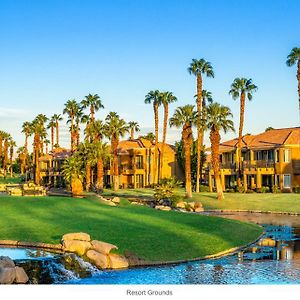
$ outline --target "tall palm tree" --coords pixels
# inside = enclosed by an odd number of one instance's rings
[[[129,123],[128,121],[128,126],[130,130],[130,139],[133,140],[134,140],[134,136],[135,132],[139,132],[140,131],[140,127],[138,123],[134,121],[130,121]]]
[[[191,172],[191,150],[193,139],[192,126],[197,124],[197,113],[194,109],[194,105],[186,105],[182,107],[178,107],[175,111],[174,115],[171,117],[169,122],[171,127],[182,128],[182,140],[184,145],[185,159],[185,183],[186,197],[191,199],[192,195]]]
[[[54,131],[56,124],[53,118],[53,116],[52,116],[48,124],[47,128],[51,130],[51,149],[53,152],[55,142],[54,141]]]
[[[214,72],[210,62],[208,62],[202,58],[198,60],[193,58],[188,70],[189,73],[196,76],[197,80],[197,110],[198,114],[197,127],[197,163],[196,186],[196,192],[200,192],[200,187],[201,173],[200,175],[201,167],[201,151],[203,144],[203,132],[201,129],[202,108],[202,104],[203,98],[202,99],[203,82],[202,75],[214,78]]]
[[[26,149],[24,149],[27,153],[28,149],[28,140],[30,129],[31,123],[27,121],[28,122],[24,122],[22,125],[22,133],[26,134],[25,135],[25,139],[24,148]]]
[[[299,113],[300,116],[300,48],[294,47],[291,51],[287,58],[286,64],[290,67],[296,64],[297,64],[297,73],[296,77],[298,82],[298,97]]]
[[[164,110],[163,130],[163,134],[162,147],[161,154],[160,173],[160,177],[163,178],[164,178],[163,169],[163,162],[165,149],[166,137],[167,133],[167,129],[169,114],[169,104],[177,101],[177,99],[173,94],[172,92],[164,92],[160,94],[161,101],[160,99],[160,101],[163,106]]]
[[[16,143],[11,137],[8,142],[8,144],[10,156],[9,159],[10,157],[10,177],[13,177],[13,169],[12,164],[13,166],[13,161],[14,147],[16,147]]]
[[[104,107],[100,98],[97,93],[93,95],[91,94],[88,95],[84,97],[86,98],[82,100],[81,103],[82,107],[85,108],[90,108],[90,115],[91,123],[93,123],[95,118],[94,119],[95,112],[99,110],[100,108],[104,108]]]
[[[42,150],[43,142],[43,137],[47,136],[46,135],[46,132],[44,124],[46,118],[42,118],[39,114],[33,121],[31,127],[30,135],[34,135],[33,149],[34,163],[33,161],[35,173],[34,178],[35,184],[40,184],[40,171],[39,160],[40,154],[44,151]]]
[[[158,109],[161,104],[160,90],[156,90],[154,91],[150,91],[145,97],[145,98],[144,102],[147,104],[153,104],[154,117],[155,125],[155,144],[154,163],[154,183],[157,183],[158,181],[157,172],[157,168],[158,160],[157,162],[158,156],[158,126],[159,122],[158,115]]]
[[[71,123],[70,131],[71,137],[71,151],[74,151],[75,147],[75,137],[76,133],[74,129],[75,129],[74,124],[76,115],[80,109],[80,105],[77,103],[75,99],[70,99],[65,103],[65,107],[63,111],[63,114],[67,114]]]
[[[3,143],[6,133],[7,132],[1,131],[0,132],[0,163],[2,163],[3,149]]]
[[[4,132],[3,138],[4,142],[3,151],[3,163],[4,177],[6,177],[7,172],[8,156],[9,142],[11,138],[11,135],[8,133]]]
[[[235,78],[235,79],[231,85],[231,89],[230,89],[229,93],[232,97],[234,100],[239,99],[240,99],[240,113],[239,132],[237,150],[238,173],[238,186],[242,185],[241,184],[241,166],[242,168],[241,152],[242,134],[244,122],[245,106],[246,97],[249,101],[252,100],[253,94],[257,89],[257,85],[253,84],[252,79],[240,78]]]
[[[113,156],[111,173],[113,177],[114,192],[115,190],[116,192],[119,188],[119,179],[118,158],[118,154],[117,150],[118,150],[119,141],[120,137],[124,137],[125,134],[128,133],[129,129],[127,124],[126,124],[125,120],[121,119],[118,114],[114,112],[110,112],[107,116],[105,120],[106,120],[105,128],[106,136],[110,138],[111,142],[111,151]]]
[[[45,153],[48,154],[48,146],[50,143],[51,142],[47,139],[44,140],[45,149]]]
[[[55,122],[56,136],[56,141],[55,146],[58,147],[59,147],[59,121],[62,121],[63,119],[61,115],[62,114],[55,114],[50,118]]]
[[[143,138],[147,140],[148,140],[153,143],[155,140],[155,134],[152,132],[150,132],[145,135],[140,135],[139,138]]]
[[[85,139],[89,140],[91,142],[96,141],[100,141],[103,137],[105,133],[105,127],[102,121],[100,120],[95,120],[94,122],[89,125],[91,126],[86,127],[84,131],[85,135]]]
[[[229,108],[225,106],[219,105],[221,104],[215,102],[210,104],[206,109],[207,115],[207,122],[206,126],[210,131],[210,135],[212,158],[212,164],[213,168],[218,200],[224,199],[224,197],[220,175],[220,168],[219,163],[220,155],[219,151],[220,139],[221,139],[220,134],[220,130],[222,130],[226,133],[231,130],[234,131],[234,125],[232,119],[231,121],[232,114]]]
[[[24,146],[17,148],[17,152],[20,162],[20,166],[21,174],[22,176],[25,172],[26,164],[26,151]]]

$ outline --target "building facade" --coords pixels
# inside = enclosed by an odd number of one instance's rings
[[[240,166],[237,148],[238,139],[227,141],[220,144],[220,161],[221,179],[224,190],[237,187],[237,179],[239,174],[241,174],[242,180],[242,184],[245,190],[249,189],[256,190],[266,187],[273,189],[275,186],[281,190],[291,191],[296,188],[300,187],[300,127],[288,128],[270,130],[257,135],[245,135],[242,139],[241,160],[242,162]],[[208,179],[210,190],[213,190],[214,185],[213,171],[209,163],[208,172]]]

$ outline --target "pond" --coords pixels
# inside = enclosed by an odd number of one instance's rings
[[[223,217],[254,222],[263,225],[266,233],[258,242],[239,252],[232,255],[217,259],[162,266],[143,267],[121,270],[100,271],[87,262],[72,254],[57,254],[39,250],[21,249],[10,249],[4,248],[0,249],[0,255],[7,255],[14,259],[17,265],[23,266],[31,279],[31,283],[81,284],[295,284],[300,283],[300,216],[293,216],[273,214],[239,213],[209,213]]]

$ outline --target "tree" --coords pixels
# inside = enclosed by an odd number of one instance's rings
[[[161,104],[160,90],[156,90],[154,91],[150,91],[145,97],[145,98],[144,102],[147,104],[153,104],[154,117],[155,125],[155,144],[154,163],[154,169],[153,167],[154,173],[154,180],[153,178],[154,183],[158,183],[157,170],[158,146],[158,125],[159,121],[158,116],[158,109]]]
[[[71,123],[70,131],[71,137],[71,151],[73,152],[75,149],[75,141],[76,143],[75,136],[76,134],[74,126],[75,117],[79,110],[80,110],[80,106],[79,105],[76,101],[75,99],[70,99],[65,103],[65,107],[63,111],[63,114],[67,114]]]
[[[112,173],[113,179],[114,191],[117,191],[119,188],[119,180],[118,157],[118,146],[120,137],[124,137],[125,134],[129,132],[129,128],[124,120],[120,118],[118,114],[114,112],[110,112],[107,116],[105,120],[106,120],[105,128],[106,136],[110,138],[111,142],[111,149],[113,157],[112,162],[111,175]]]
[[[76,153],[67,159],[65,161],[62,168],[62,173],[64,177],[71,185],[72,194],[75,196],[81,195],[83,191],[83,187],[82,182],[85,175],[84,169],[83,162],[82,158]]]
[[[51,130],[51,149],[53,152],[55,142],[54,141],[54,131],[56,124],[54,120],[53,121],[53,116],[52,116],[48,124],[47,128]]]
[[[196,187],[196,192],[200,191],[201,167],[201,149],[203,145],[203,131],[201,131],[202,108],[202,100],[203,102],[202,93],[203,93],[202,88],[203,82],[202,75],[207,75],[205,76],[214,78],[214,72],[210,62],[208,62],[202,58],[201,60],[193,59],[188,69],[188,73],[195,75],[197,79],[197,110],[198,114],[197,125],[197,164]]]
[[[22,125],[22,133],[26,134],[25,135],[25,139],[24,148],[26,149],[24,149],[27,153],[28,151],[28,139],[31,126],[31,123],[29,122],[24,122]]]
[[[271,131],[269,130],[274,130],[274,128],[270,126],[266,128],[265,131],[266,132]]]
[[[164,178],[163,169],[163,162],[165,149],[166,137],[167,133],[167,129],[169,114],[169,104],[177,101],[177,99],[173,94],[172,92],[164,92],[160,94],[161,101],[160,99],[160,101],[163,106],[164,110],[163,130],[163,134],[162,147],[161,154],[160,173],[160,177],[163,178]]]
[[[13,177],[13,161],[14,147],[16,147],[16,143],[11,137],[8,142],[9,151],[10,155],[10,177]]]
[[[45,153],[48,154],[48,146],[50,143],[51,142],[47,139],[44,140],[45,148]]]
[[[171,127],[182,128],[182,139],[184,147],[185,157],[185,183],[186,197],[191,199],[192,195],[191,174],[191,150],[193,139],[192,126],[197,124],[197,113],[194,109],[194,105],[185,105],[185,106],[177,108],[174,113],[173,117],[171,117],[169,122]]]
[[[9,142],[11,138],[11,135],[5,132],[4,132],[2,136],[3,140],[4,140],[3,155],[3,166],[4,174],[4,178],[6,178],[7,170],[8,158],[8,154]]]
[[[7,133],[3,131],[0,131],[0,165],[3,166],[3,142]]]
[[[136,122],[132,121],[128,123],[128,125],[130,132],[130,139],[133,140],[134,140],[134,136],[135,132],[139,132],[140,130],[139,124]]]
[[[153,143],[155,140],[155,134],[151,132],[150,132],[145,135],[141,135],[137,138],[143,138],[147,140],[148,140]]]
[[[59,147],[59,121],[62,121],[63,119],[61,115],[62,114],[54,114],[51,118],[54,122],[55,123],[56,135],[56,140],[55,147]]]
[[[245,103],[246,97],[249,101],[252,100],[253,94],[257,89],[257,85],[253,84],[252,79],[240,78],[235,78],[235,79],[232,84],[229,93],[232,97],[234,100],[239,99],[240,99],[240,113],[239,132],[237,150],[238,173],[238,186],[242,185],[241,184],[241,178],[242,174],[241,170],[242,166],[241,153],[242,134],[244,122],[245,107]]]
[[[220,155],[219,151],[220,139],[220,130],[222,130],[226,133],[231,130],[234,131],[234,127],[233,122],[230,118],[232,117],[232,113],[228,107],[220,105],[219,103],[212,103],[206,108],[207,116],[207,127],[210,131],[210,135],[212,158],[212,164],[216,186],[217,192],[217,196],[218,200],[224,199],[224,197],[220,175],[220,161],[219,163]]]
[[[84,97],[86,98],[82,100],[81,103],[82,107],[85,108],[90,108],[90,115],[91,123],[95,122],[94,121],[94,118],[95,112],[99,110],[100,108],[104,108],[104,107],[100,98],[97,93],[93,95],[91,94],[88,95]]]
[[[288,67],[289,67],[293,66],[297,64],[297,73],[296,77],[298,82],[298,97],[299,115],[300,113],[300,48],[294,47],[291,51],[289,55],[288,54],[286,63]]]

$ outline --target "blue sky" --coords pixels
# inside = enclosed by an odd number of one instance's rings
[[[134,120],[139,122],[143,133],[153,130],[153,113],[151,107],[143,104],[145,94],[152,89],[170,90],[178,97],[178,102],[169,109],[172,114],[176,106],[194,102],[196,87],[195,78],[188,74],[187,68],[192,58],[204,58],[212,63],[215,71],[215,79],[204,79],[204,87],[213,93],[214,100],[230,107],[234,114],[235,127],[238,128],[239,104],[228,96],[230,85],[235,77],[250,77],[259,88],[252,101],[247,103],[244,133],[257,133],[269,126],[278,127],[299,126],[296,72],[296,68],[288,68],[285,64],[286,57],[294,45],[300,47],[299,24],[300,2],[292,0],[234,1],[133,0],[91,1],[64,0],[25,1],[1,0],[0,8],[0,129],[11,132],[20,147],[24,138],[20,133],[22,122],[33,119],[37,113],[53,114],[62,112],[64,103],[71,98],[80,100],[89,93],[98,93],[106,109],[97,113],[98,118],[103,118],[110,111],[116,111],[128,121]],[[62,123],[62,142],[65,147],[70,143],[67,129]],[[180,138],[180,131],[171,129],[168,138],[169,143]],[[234,136],[230,133],[222,139]]]

